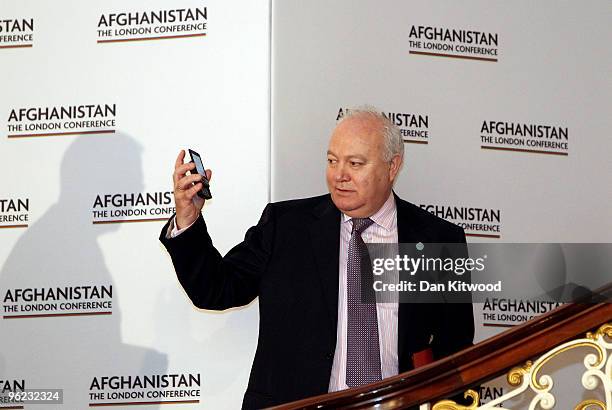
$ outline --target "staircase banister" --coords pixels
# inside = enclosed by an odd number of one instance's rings
[[[610,285],[596,292],[603,301],[596,303],[578,303],[566,304],[522,324],[514,327],[443,359],[399,375],[368,385],[313,397],[274,407],[278,410],[309,409],[330,409],[334,408],[361,409],[374,408],[381,409],[404,408],[449,397],[501,375],[517,365],[522,365],[527,361],[565,342],[585,335],[589,331],[607,322],[612,321],[612,305],[609,301],[612,290]]]

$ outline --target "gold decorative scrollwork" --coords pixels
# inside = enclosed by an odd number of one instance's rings
[[[594,399],[587,399],[578,404],[574,409],[575,410],[606,410],[606,406],[605,405],[602,401]],[[592,406],[597,406],[596,408],[590,407]]]
[[[597,340],[601,337],[606,336],[610,338],[612,338],[612,324],[603,324],[595,333],[589,332],[586,334],[586,338],[589,339],[596,341]]]
[[[594,366],[598,366],[603,362],[605,355],[602,347],[593,341],[583,341],[570,344],[563,345],[547,353],[537,360],[535,365],[531,373],[531,383],[535,390],[544,390],[548,387],[548,384],[540,384],[538,377],[539,372],[544,365],[554,358],[570,350],[580,347],[590,347],[596,350],[598,354],[596,362],[591,364]]]
[[[454,401],[450,400],[443,400],[435,404],[432,408],[432,410],[473,410],[477,408],[479,404],[479,393],[471,389],[464,392],[464,396],[467,400],[468,397],[472,399],[472,403],[467,406],[465,406],[458,404]]]
[[[582,400],[573,410],[612,410],[612,323],[607,323],[599,327],[596,331],[586,333],[585,337],[561,344],[543,355],[533,362],[528,360],[524,365],[512,368],[507,375],[507,381],[514,389],[499,397],[479,407],[479,394],[473,390],[467,390],[464,396],[472,399],[472,404],[465,406],[450,400],[443,400],[433,405],[432,410],[463,410],[486,409],[503,409],[499,406],[505,401],[518,397],[530,389],[535,395],[531,401],[530,408],[552,408],[555,403],[555,398],[551,391],[553,384],[553,378],[547,374],[540,375],[542,368],[550,361],[566,352],[579,347],[595,350],[595,353],[585,354],[584,363],[586,370],[582,376],[582,384],[585,389],[593,390],[601,384],[605,396],[605,400],[591,399]]]
[[[507,381],[511,386],[516,387],[522,384],[524,375],[530,373],[532,365],[532,361],[528,361],[522,366],[518,366],[511,369],[507,376]]]

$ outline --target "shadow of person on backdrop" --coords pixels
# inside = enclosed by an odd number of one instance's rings
[[[67,149],[61,163],[61,183],[59,199],[20,237],[0,271],[0,287],[3,299],[7,290],[96,286],[112,287],[112,314],[72,316],[17,318],[0,320],[0,351],[5,354],[4,365],[0,370],[0,378],[26,379],[26,388],[49,388],[64,389],[64,408],[86,408],[90,401],[90,389],[94,377],[121,375],[139,375],[145,370],[164,375],[167,370],[167,355],[151,349],[122,343],[121,332],[121,311],[118,302],[121,291],[115,287],[113,278],[134,273],[125,271],[109,271],[97,238],[119,230],[119,224],[92,224],[92,210],[96,196],[108,193],[141,192],[143,188],[141,158],[142,148],[132,137],[121,133],[110,135],[88,135],[77,138]],[[116,243],[117,247],[123,248],[125,258],[130,258],[133,243]],[[65,300],[39,300],[27,304],[61,303]],[[36,198],[36,183],[32,183],[32,197]],[[40,197],[33,208],[43,202]],[[121,265],[120,261],[113,266]]]
[[[158,293],[155,304],[156,330],[155,346],[172,353],[172,362],[180,369],[188,369],[201,373],[203,382],[202,393],[205,401],[218,400],[230,408],[229,402],[233,400],[236,408],[241,408],[242,394],[247,385],[251,364],[255,353],[258,324],[258,310],[255,301],[244,307],[230,309],[223,312],[200,310],[194,307],[183,292],[177,279],[175,289],[165,289]],[[227,352],[223,359],[219,360],[219,352]],[[238,395],[231,396],[232,391],[240,391]],[[242,383],[241,389],[235,389]]]

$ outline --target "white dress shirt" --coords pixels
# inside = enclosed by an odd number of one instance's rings
[[[329,386],[329,392],[347,389],[346,378],[347,348],[347,271],[348,249],[352,228],[352,218],[342,213],[340,233],[338,309],[337,340]],[[398,375],[398,302],[389,302],[387,303],[377,303],[377,314],[382,378]],[[362,237],[365,243],[398,243],[397,222],[397,210],[393,193],[389,197],[382,207],[369,218],[375,222],[362,233]]]

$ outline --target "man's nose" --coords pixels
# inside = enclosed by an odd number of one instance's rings
[[[337,182],[345,182],[350,180],[350,176],[347,169],[345,165],[340,164],[337,168],[335,178]]]

